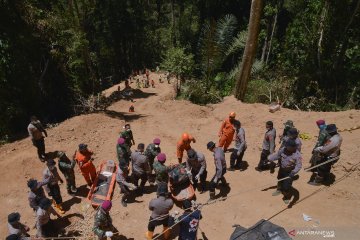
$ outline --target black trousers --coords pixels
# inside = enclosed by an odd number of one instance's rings
[[[267,157],[270,155],[270,151],[268,150],[263,149],[261,153],[260,160],[258,166],[258,168],[263,169],[265,169],[267,166],[268,161]]]
[[[62,199],[59,186],[58,184],[52,185],[48,184],[48,187],[50,191],[49,194],[53,199],[56,203],[56,204],[60,204],[62,203]]]
[[[44,138],[42,138],[38,140],[32,140],[33,144],[37,149],[37,153],[39,158],[42,159],[46,158],[45,157],[45,145]]]
[[[205,190],[206,186],[206,182],[207,174],[206,168],[200,176],[200,182],[202,190]],[[194,187],[195,188],[197,188],[198,180],[195,179],[195,177],[199,172],[200,171],[192,170],[191,171],[192,175],[192,179]]]
[[[289,192],[291,190],[292,186],[293,180],[291,177],[280,182],[278,182],[278,190],[284,191],[285,192]],[[287,171],[281,168],[280,167],[277,178],[278,180],[289,176],[291,172],[292,171]]]
[[[164,225],[162,226],[164,227],[168,227],[169,225],[169,219],[168,215],[165,219],[161,220],[154,220],[152,219],[154,218],[150,217],[148,225],[148,231],[152,232],[154,231],[156,226]]]
[[[138,182],[141,178],[140,187],[144,187],[146,183],[146,182],[148,179],[148,177],[146,173],[141,174],[133,172],[132,176],[134,185],[137,187],[139,186],[138,183]]]
[[[238,157],[237,152],[238,152],[235,148],[230,157],[230,167],[236,167],[234,166],[240,167],[240,165],[241,165],[245,150],[242,151]],[[236,160],[236,164],[235,162]]]
[[[128,187],[121,183],[119,183],[119,186],[121,190],[122,195],[123,193],[122,200],[126,200],[128,197],[129,195],[130,197],[131,192]]]
[[[325,178],[329,176],[331,170],[331,166],[337,161],[333,161],[335,162],[330,162],[321,166],[317,167],[318,173],[319,176]],[[329,157],[325,156],[326,157],[322,157],[320,161],[316,163],[318,164],[322,163],[330,159]]]
[[[211,192],[215,192],[216,185],[217,185],[220,180],[223,184],[226,184],[226,180],[224,176],[226,172],[226,168],[224,168],[223,167],[221,176],[218,180],[217,178],[217,181],[214,181],[216,176],[213,177],[210,183],[210,187],[209,191]]]

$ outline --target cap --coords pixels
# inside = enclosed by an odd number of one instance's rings
[[[317,126],[325,125],[325,120],[321,119],[320,119],[316,121]]]
[[[215,143],[212,141],[211,141],[207,143],[207,149],[211,149],[215,147]]]
[[[191,150],[190,148],[187,152],[187,155],[189,159],[194,159],[198,156],[197,155],[195,150],[191,148]]]
[[[14,212],[8,215],[8,223],[11,223],[9,224],[16,222],[20,220],[20,214],[18,212]]]
[[[121,137],[119,138],[118,138],[117,142],[120,146],[121,145],[125,143],[125,139]]]
[[[48,159],[46,163],[47,166],[52,166],[56,165],[56,162],[52,159]]]
[[[144,150],[145,146],[143,143],[139,143],[137,148],[143,150]]]
[[[290,139],[286,141],[285,146],[286,147],[297,147],[297,145],[295,141],[296,140]]]
[[[160,145],[161,141],[159,138],[155,138],[153,141],[154,144],[156,145]]]
[[[110,210],[112,206],[112,202],[108,200],[106,200],[102,203],[101,207],[106,211],[109,211]]]
[[[273,126],[273,122],[272,121],[268,121],[267,120],[266,125]]]
[[[158,185],[157,191],[157,195],[162,196],[160,195],[164,195],[168,193],[168,188],[167,183],[163,182],[160,182]]]
[[[295,128],[290,128],[288,131],[288,135],[293,136],[297,136],[298,134],[298,130]]]
[[[157,160],[160,162],[165,162],[166,160],[166,155],[163,153],[159,153],[157,156]]]
[[[326,131],[329,133],[336,133],[337,132],[337,128],[335,124],[329,124],[328,126],[327,124]]]
[[[287,120],[284,124],[284,126],[287,126],[294,127],[294,125],[292,120]]]
[[[190,200],[186,199],[183,201],[183,209],[190,209],[192,206],[192,204]]]
[[[87,145],[83,143],[82,143],[80,144],[79,145],[79,150],[86,150],[87,149]]]
[[[33,179],[31,179],[27,182],[27,186],[32,190],[36,189],[38,184],[37,180]]]

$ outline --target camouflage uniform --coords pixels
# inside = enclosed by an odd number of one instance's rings
[[[106,231],[110,231],[113,230],[112,220],[108,212],[106,212],[101,206],[96,213],[94,217],[94,222],[93,231],[98,238],[100,240],[104,240],[108,238],[105,235]]]
[[[120,133],[120,137],[125,139],[125,142],[128,147],[131,148],[132,144],[133,146],[132,141],[134,141],[133,134],[131,129],[127,130],[124,130],[124,131]]]
[[[156,148],[154,143],[152,143],[148,145],[145,151],[145,155],[147,156],[148,160],[151,170],[152,172],[153,168],[154,160],[156,156],[160,153],[161,153],[161,149],[160,147]]]
[[[75,192],[76,192],[75,178],[74,169],[76,162],[75,160],[70,160],[63,151],[58,153],[59,160],[58,165],[59,169],[63,174],[65,178],[67,185],[67,189],[68,193]]]
[[[312,152],[312,156],[310,160],[311,166],[317,165],[321,160],[321,156],[320,156],[319,152],[315,152],[314,149],[318,147],[324,146],[324,145],[331,137],[329,133],[327,132],[325,128],[324,128],[319,131],[319,135],[315,146]],[[313,171],[313,172],[317,170],[315,169],[311,170]]]
[[[127,144],[123,144],[121,145],[117,144],[116,147],[117,152],[117,156],[119,163],[121,162],[125,162],[129,167],[130,161],[131,152],[130,149],[125,145]]]
[[[153,165],[153,168],[155,172],[156,176],[156,180],[159,184],[159,182],[163,182],[167,183],[169,179],[169,177],[168,172],[170,168],[166,166],[158,161],[155,161]]]

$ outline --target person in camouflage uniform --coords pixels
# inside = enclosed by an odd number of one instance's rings
[[[155,157],[160,153],[161,153],[161,149],[159,145],[160,145],[161,142],[159,138],[155,138],[152,143],[148,145],[145,151],[145,154],[148,159],[149,164],[152,172],[153,169],[153,166]]]
[[[313,166],[317,164],[321,159],[319,152],[313,151],[317,148],[323,146],[324,146],[325,142],[331,138],[331,137],[327,130],[326,129],[327,126],[324,120],[320,119],[321,120],[317,120],[316,123],[319,129],[319,133],[318,138],[316,144],[313,149],[312,154],[312,156],[310,160],[311,166]],[[314,169],[313,171],[315,171]]]
[[[292,120],[288,120],[284,123],[284,127],[283,134],[279,136],[279,143],[283,145],[285,145],[284,140],[283,138],[287,136],[288,135],[288,131],[292,128],[295,128],[294,124]]]
[[[112,224],[112,220],[110,215],[109,212],[112,206],[112,202],[106,199],[98,209],[94,217],[94,225],[92,230],[99,240],[104,240],[108,238],[108,237],[112,237],[114,234],[113,232],[115,229]]]
[[[116,146],[117,154],[117,156],[119,163],[124,162],[129,166],[130,162],[131,151],[130,150],[126,144],[124,138],[119,138]]]
[[[68,194],[72,195],[76,193],[77,191],[75,183],[75,179],[74,168],[76,164],[76,162],[75,160],[71,160],[66,156],[65,152],[58,151],[57,156],[59,158],[58,165],[59,169],[63,174],[65,178],[67,186],[67,190]]]
[[[156,175],[156,182],[158,183],[163,182],[168,183],[169,179],[169,177],[168,173],[171,169],[171,167],[167,167],[165,164],[166,160],[166,156],[164,153],[160,153],[157,157],[157,161],[154,162],[153,167],[154,170]]]
[[[127,145],[130,149],[132,145],[135,145],[135,140],[134,142],[133,134],[131,129],[130,124],[126,124],[124,127],[124,132],[123,130],[120,134],[120,138],[124,138],[125,140],[126,145]]]

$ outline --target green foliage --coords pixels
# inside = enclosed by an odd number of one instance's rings
[[[181,78],[190,77],[194,69],[194,59],[193,54],[186,54],[184,48],[170,48],[165,54],[165,55],[161,64],[161,68],[175,74]]]

